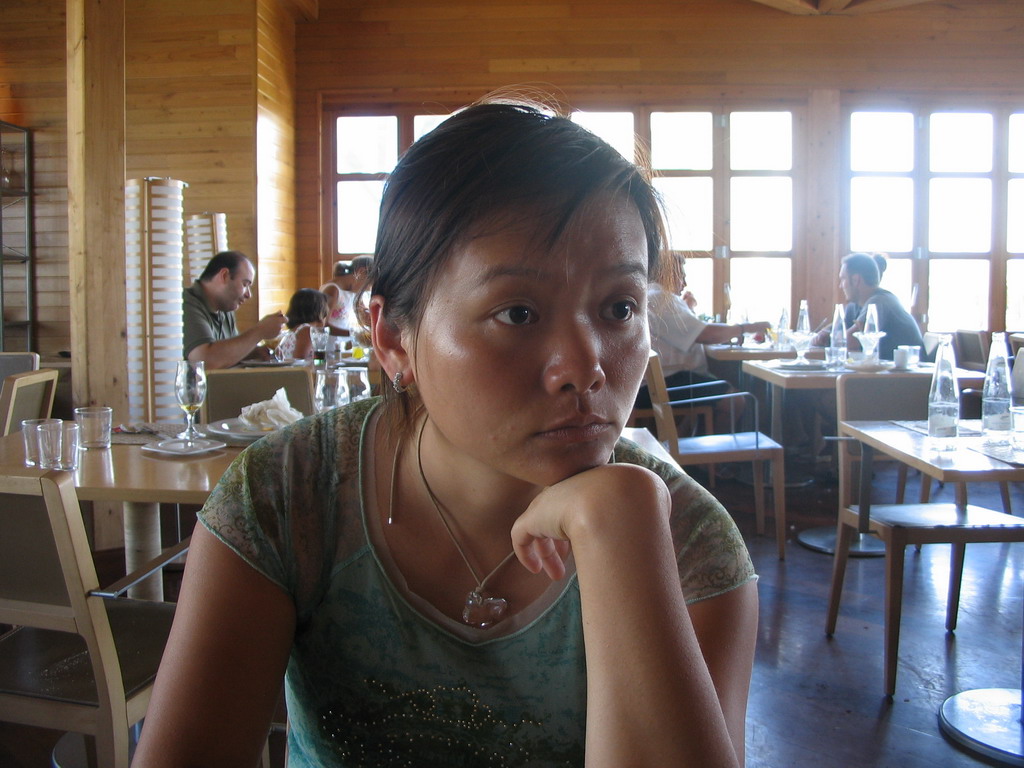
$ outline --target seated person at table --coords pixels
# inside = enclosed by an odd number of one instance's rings
[[[278,312],[263,317],[255,326],[239,334],[236,328],[235,313],[239,306],[251,297],[251,286],[255,277],[255,269],[247,257],[238,251],[224,251],[215,255],[195,282],[183,291],[183,358],[194,361],[205,361],[207,369],[229,368],[247,357],[268,358],[270,353],[257,345],[261,340],[278,336],[285,318],[283,314]]]
[[[359,294],[367,283],[373,260],[372,256],[358,256],[349,261],[339,261],[335,264],[331,281],[324,284],[320,289],[328,298],[330,313],[328,323],[332,336],[350,336],[353,328],[358,326],[359,320],[352,315],[356,310],[356,302]]]
[[[756,577],[737,527],[719,503],[689,477],[619,438],[647,364],[646,286],[658,272],[664,230],[650,178],[600,139],[568,119],[506,102],[478,104],[458,112],[406,150],[384,189],[370,303],[374,350],[390,382],[384,395],[327,411],[272,433],[245,449],[212,493],[193,535],[182,592],[133,765],[255,765],[285,676],[290,766],[518,765],[741,766],[744,760],[744,721],[757,626]]]
[[[893,293],[880,287],[879,283],[887,265],[886,257],[882,254],[852,253],[843,258],[839,276],[839,285],[849,303],[846,308],[847,340],[849,350],[860,350],[860,343],[853,334],[863,329],[868,306],[873,305],[877,307],[879,330],[886,334],[879,342],[879,359],[892,360],[894,348],[903,345],[916,345],[924,348],[924,340],[918,324]],[[815,344],[821,346],[829,345],[830,329],[823,329],[815,339]]]
[[[667,387],[671,387],[717,380],[709,373],[703,344],[726,343],[747,333],[765,333],[771,325],[766,322],[758,322],[737,324],[709,323],[697,317],[692,308],[696,303],[686,286],[685,260],[677,253],[674,257],[675,275],[666,280],[666,285],[656,282],[651,283],[648,293],[648,314],[650,326],[651,348],[659,354],[665,374]],[[641,386],[635,405],[640,408],[650,408],[650,400],[646,386]],[[712,393],[698,390],[680,397],[698,396]],[[721,403],[728,410],[728,400]]]
[[[309,328],[324,328],[329,313],[327,295],[313,289],[304,288],[299,290],[292,296],[285,314],[288,331],[279,342],[276,353],[279,360],[293,359],[297,361],[305,360],[312,357],[313,347]]]

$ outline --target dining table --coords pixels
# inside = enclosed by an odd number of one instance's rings
[[[927,436],[927,422],[879,421],[843,421],[838,426],[840,435],[857,440],[861,445],[861,487],[867,489],[871,486],[873,454],[879,452],[902,462],[939,482],[956,484],[956,508],[962,510],[967,508],[967,483],[974,481],[1024,482],[1024,448],[989,445],[981,435],[958,436],[952,439],[952,450],[937,450],[933,440]],[[1019,766],[1024,765],[1024,724],[1022,718],[1024,699],[1024,634],[1021,635],[1021,688],[993,688],[966,690],[946,698],[939,710],[940,727],[949,737],[969,750],[999,762]],[[859,529],[866,532],[870,513],[870,494],[864,494],[859,509]]]
[[[191,455],[168,455],[147,450],[144,446],[167,436],[158,433],[133,435],[131,442],[119,444],[117,435],[112,436],[112,444],[107,448],[89,448],[80,451],[79,467],[73,473],[78,499],[85,501],[121,503],[123,507],[126,572],[131,573],[159,555],[162,549],[160,530],[160,503],[202,505],[243,446],[226,444],[221,448]],[[0,467],[25,466],[24,441],[20,431],[0,438]],[[162,579],[148,578],[131,589],[130,596],[140,599],[163,600]]]
[[[925,362],[898,371],[890,361],[860,362],[852,361],[846,366],[828,368],[820,361],[811,361],[807,366],[799,366],[796,361],[772,360],[750,360],[742,363],[744,375],[767,382],[771,416],[770,431],[772,438],[784,446],[784,423],[787,394],[796,391],[835,391],[836,380],[840,375],[853,374],[872,376],[933,376],[934,364]],[[834,526],[819,526],[798,531],[796,538],[800,544],[812,550],[827,554],[834,553],[835,531]],[[862,535],[855,538],[850,549],[851,556],[873,557],[884,555],[884,549],[876,538]],[[956,374],[960,388],[982,387],[985,374],[957,367]],[[810,477],[787,475],[787,483],[796,486],[806,485],[813,481]]]

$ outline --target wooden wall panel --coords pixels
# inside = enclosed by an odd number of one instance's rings
[[[257,249],[255,172],[256,154],[256,17],[253,0],[219,0],[215,4],[198,0],[178,0],[172,3],[133,0],[126,9],[126,58],[127,175],[130,179],[151,176],[176,178],[188,183],[184,199],[184,215],[211,211],[227,213],[228,245],[249,255],[260,267]],[[259,293],[239,309],[239,324],[244,328],[258,318]]]
[[[283,7],[278,0],[257,0],[256,100],[257,108],[257,225],[260,259],[260,314],[266,314],[277,309],[285,310],[296,285],[310,285],[299,281],[295,239],[295,152],[294,101],[295,81],[294,58],[295,25],[291,9]]]

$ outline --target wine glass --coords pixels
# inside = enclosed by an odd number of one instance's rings
[[[175,393],[179,404],[186,416],[186,430],[176,436],[191,443],[202,435],[194,426],[195,415],[205,399],[207,387],[207,383],[205,371],[205,363],[200,361],[179,360],[177,364],[175,379]]]
[[[809,364],[806,358],[807,353],[815,334],[809,331],[791,331],[789,334],[790,341],[797,356],[795,364],[800,365],[805,365]]]

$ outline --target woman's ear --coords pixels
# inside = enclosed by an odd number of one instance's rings
[[[407,339],[404,330],[385,316],[384,306],[385,300],[380,296],[373,296],[370,300],[370,330],[375,354],[389,381],[394,381],[396,374],[401,373],[400,383],[405,387],[413,382],[413,374],[410,364],[410,352],[407,348]]]

